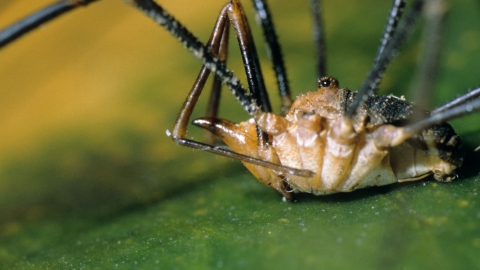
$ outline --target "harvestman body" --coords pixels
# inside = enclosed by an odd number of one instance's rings
[[[393,96],[377,96],[369,99],[361,113],[351,121],[344,117],[347,106],[353,99],[354,92],[338,87],[338,83],[333,77],[324,77],[319,82],[318,92],[310,92],[299,96],[285,117],[271,113],[263,113],[254,119],[237,124],[225,120],[204,118],[195,120],[194,124],[208,129],[220,138],[236,152],[268,161],[287,165],[291,167],[314,171],[314,176],[305,177],[279,173],[274,170],[244,162],[245,166],[263,183],[283,193],[284,181],[296,192],[307,192],[319,195],[340,192],[347,192],[370,186],[380,186],[403,181],[419,180],[433,173],[436,180],[450,183],[455,177],[454,170],[462,164],[463,158],[462,146],[459,138],[448,124],[437,125],[412,138],[404,134],[402,129],[389,124],[407,119],[417,112],[413,104]],[[259,149],[255,123],[270,136],[272,142]],[[436,154],[427,154],[427,143],[432,143],[438,151]],[[387,112],[396,106],[401,112],[397,115],[393,112]],[[404,142],[407,138],[412,142]]]

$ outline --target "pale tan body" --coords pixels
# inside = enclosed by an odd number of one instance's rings
[[[343,116],[340,100],[336,94],[338,84],[325,88],[320,87],[318,92],[311,92],[298,96],[285,117],[271,113],[261,113],[253,119],[237,124],[217,119],[202,119],[196,123],[217,135],[235,152],[282,165],[314,172],[311,177],[305,177],[278,173],[271,169],[245,162],[244,165],[263,183],[273,188],[282,194],[286,194],[284,181],[296,192],[305,192],[321,195],[340,192],[347,192],[364,187],[385,185],[397,182],[417,180],[425,177],[433,173],[437,180],[451,181],[450,175],[452,175],[457,166],[404,143],[412,134],[406,134],[402,128],[386,124],[378,125],[366,124],[366,112],[359,112],[353,121]],[[269,135],[271,144],[258,143],[255,121],[261,129]]]

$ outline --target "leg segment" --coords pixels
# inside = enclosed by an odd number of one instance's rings
[[[385,30],[382,38],[381,43],[374,62],[373,67],[377,66],[382,55],[386,52],[385,49],[387,45],[391,40],[396,30],[399,21],[403,13],[404,7],[405,9],[406,0],[394,0],[393,6],[392,6]],[[378,83],[374,86],[371,87],[375,90],[378,86]]]
[[[52,4],[21,20],[15,23],[4,29],[0,33],[0,48],[19,38],[30,31],[38,27],[47,22],[56,18],[61,15],[70,11],[80,6],[85,6],[89,4],[99,0],[80,0],[74,1],[70,0],[63,0],[56,3]]]
[[[282,106],[281,110],[283,114],[286,114],[290,108],[292,101],[290,88],[286,72],[286,70],[281,49],[275,30],[271,16],[266,0],[252,0],[258,16],[260,20],[267,45],[269,49],[271,55],[271,59],[276,76],[279,94],[282,100]]]
[[[424,47],[422,50],[422,59],[418,68],[417,74],[414,87],[411,89],[413,98],[419,107],[424,108],[432,108],[430,103],[433,91],[434,84],[436,80],[438,65],[440,58],[441,49],[443,41],[442,39],[445,19],[447,9],[445,1],[441,0],[426,0],[425,2],[424,15],[426,22],[425,28],[423,33],[425,42]]]
[[[220,61],[225,64],[228,56],[229,27],[227,23],[226,12],[222,10],[216,23],[211,37],[210,38],[208,44],[209,48],[211,48],[212,52],[216,53]],[[220,77],[215,74],[211,92],[206,113],[206,117],[210,117],[213,118],[217,117],[221,94],[222,82]],[[206,130],[204,134],[205,141],[209,144],[215,144],[215,138],[214,134]],[[221,32],[221,37],[219,42],[214,42],[214,33]]]
[[[324,37],[324,28],[321,13],[322,12],[321,5],[321,0],[310,0],[310,6],[312,11],[313,23],[313,37],[315,45],[316,53],[317,77],[319,79],[327,75],[326,62],[325,44]]]
[[[227,4],[226,8],[230,22],[235,30],[243,61],[251,94],[263,111],[270,112],[272,111],[270,103],[263,79],[263,77],[260,66],[258,56],[249,25],[246,18],[243,8],[238,0],[231,0],[231,3]]]

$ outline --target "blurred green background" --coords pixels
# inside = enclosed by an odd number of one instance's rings
[[[432,180],[370,189],[324,197],[301,196],[299,203],[285,203],[271,190],[263,186],[237,162],[175,145],[164,133],[172,127],[179,109],[200,68],[200,63],[165,31],[134,9],[120,1],[105,0],[78,10],[42,27],[0,51],[0,269],[85,268],[209,269],[214,268],[386,268],[471,268],[480,265],[480,211],[478,167],[480,157],[471,152],[480,142],[478,114],[451,122],[467,143],[469,155],[458,181],[450,184],[436,183]],[[357,89],[373,61],[391,2],[368,1],[324,1],[329,74],[336,76],[344,88]],[[450,3],[438,83],[432,101],[432,107],[441,104],[479,84],[480,56],[480,5],[474,0],[460,0]],[[291,84],[295,94],[316,89],[308,2],[270,0],[271,8],[284,51]],[[207,40],[219,11],[226,0],[192,1],[158,1],[203,41]],[[394,93],[408,97],[419,56],[421,31],[417,31],[387,73],[381,87],[384,94]],[[30,1],[1,1],[0,6],[0,28],[50,3],[44,0]],[[222,117],[240,122],[248,117],[226,92],[221,112]],[[268,61],[263,57],[263,70],[273,103],[280,106]],[[230,67],[243,79],[237,48],[232,38]],[[261,34],[254,26],[258,50],[265,56]],[[203,98],[193,117],[201,117],[206,105]],[[250,2],[244,1],[250,22],[255,23]],[[201,139],[202,132],[192,127],[187,136]]]

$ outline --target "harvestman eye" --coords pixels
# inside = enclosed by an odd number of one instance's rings
[[[330,79],[321,79],[319,85],[321,87],[327,88],[329,87],[331,83]]]
[[[339,87],[339,83],[337,79],[333,77],[329,76],[326,76],[319,79],[318,87],[321,88],[337,88]]]

